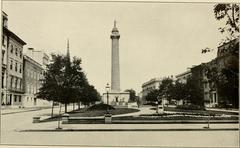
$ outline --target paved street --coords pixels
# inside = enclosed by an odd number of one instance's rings
[[[49,129],[53,129],[57,127],[57,122],[40,123],[36,124],[32,124],[32,117],[38,115],[45,115],[50,113],[52,109],[46,109],[42,110],[12,114],[2,115],[1,135],[2,139],[1,140],[2,144],[6,144],[49,145],[80,145],[84,146],[88,145],[93,146],[120,146],[118,145],[125,146],[176,146],[180,147],[183,146],[220,147],[238,147],[238,131],[148,131],[144,132],[140,131],[125,131],[103,132],[82,132],[78,131],[70,132],[18,132],[19,130],[28,129],[41,129],[45,128]],[[152,125],[147,124],[141,125],[86,125],[74,124],[72,125],[62,125],[63,128],[76,128],[81,129],[88,128],[86,129],[97,128],[116,128],[120,126],[123,128],[163,128],[171,128],[175,127],[180,128],[197,128],[205,126],[200,124],[194,125],[188,124],[174,125],[160,124]],[[219,125],[211,125],[212,128],[225,127],[239,127],[235,124],[223,125],[217,124]],[[58,109],[57,107],[54,112],[57,113]],[[69,111],[71,108],[69,106]]]

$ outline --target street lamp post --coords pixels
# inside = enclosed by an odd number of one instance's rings
[[[110,87],[108,83],[107,84],[106,88],[107,98],[107,103],[109,106],[109,91]]]
[[[157,99],[156,104],[157,102],[156,108],[156,112],[158,115],[159,111],[159,96],[157,96]]]
[[[64,81],[60,80],[60,78],[55,75],[53,75],[54,78],[59,88],[60,87],[61,88],[63,84],[63,82]],[[63,129],[60,127],[60,123],[61,117],[60,118],[61,115],[61,110],[62,104],[60,103],[59,115],[58,120],[58,125],[57,129]],[[58,93],[58,98],[59,96],[59,91]]]
[[[164,107],[165,99],[165,95],[163,95],[162,102],[162,108],[164,114]]]

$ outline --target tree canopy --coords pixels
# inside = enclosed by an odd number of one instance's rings
[[[201,64],[204,66],[204,72],[207,78],[210,85],[211,90],[217,91],[218,95],[218,99],[220,103],[224,101],[224,104],[233,104],[233,107],[238,108],[239,100],[239,91],[238,87],[239,77],[239,4],[234,4],[225,3],[221,4],[216,4],[213,9],[216,21],[222,21],[224,24],[219,29],[220,32],[225,35],[225,36],[220,44],[222,44],[223,48],[219,48],[220,52],[225,52],[224,56],[219,56],[211,62],[205,64]],[[201,51],[203,54],[211,51],[206,49]]]
[[[129,102],[130,100],[130,102],[134,102],[137,101],[136,91],[132,89],[129,89],[125,90],[125,92],[129,92],[130,94]]]
[[[203,106],[203,98],[201,89],[195,84],[196,82],[192,77],[188,78],[186,83],[182,83],[178,81],[173,82],[175,81],[174,80],[170,78],[166,78],[162,80],[158,89],[155,89],[151,91],[147,94],[146,99],[148,101],[154,102],[158,101],[162,101],[163,98],[167,99],[170,103],[173,100],[180,101],[178,100],[183,100],[184,102],[188,102],[195,105]]]
[[[153,89],[155,90],[152,90],[147,94],[146,99],[147,101],[154,102],[158,101],[159,97],[159,90],[157,89]]]
[[[81,66],[81,59],[76,57],[75,56],[71,62],[70,57],[65,56],[61,55],[52,54],[52,59],[51,64],[47,65],[47,69],[45,73],[42,85],[38,94],[37,95],[38,98],[42,98],[51,101],[58,102],[64,104],[65,104],[65,113],[67,110],[67,104],[72,103],[76,103],[81,101],[84,102],[92,102],[98,100],[100,98],[98,93],[96,89],[88,83],[86,76],[82,70]]]
[[[225,26],[220,27],[219,30],[222,33],[227,33],[226,38],[228,40],[232,40],[234,38],[239,37],[239,5],[237,4],[231,3],[233,4],[223,3],[221,4],[216,4],[214,7],[214,12],[216,20],[220,21],[221,20],[225,21]]]

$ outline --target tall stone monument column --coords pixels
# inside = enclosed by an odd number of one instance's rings
[[[119,41],[120,35],[118,30],[116,26],[116,21],[114,21],[114,26],[112,30],[112,32],[110,36],[112,42],[111,51],[111,89],[109,92],[107,89],[105,93],[103,93],[102,100],[105,104],[108,104],[114,106],[121,106],[128,107],[128,102],[130,97],[130,93],[128,92],[121,92],[120,85],[120,72],[119,53]]]
[[[118,30],[116,26],[116,21],[114,21],[114,27],[113,27],[111,36],[110,36],[112,40],[112,49],[111,66],[111,90],[114,91],[120,92],[120,74],[119,57],[119,41],[120,35]]]

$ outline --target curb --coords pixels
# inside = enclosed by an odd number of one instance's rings
[[[33,109],[21,111],[10,112],[6,113],[2,113],[1,115],[15,114],[20,113],[26,112],[37,111],[45,109],[50,109],[48,108],[39,108],[37,109]]]
[[[2,113],[1,115],[15,114],[19,113],[28,112],[42,110],[40,109],[34,109],[34,110],[20,111],[16,112]]]
[[[158,131],[236,131],[240,129],[236,128],[212,128],[214,129],[208,128],[199,128],[195,129],[35,129],[21,130],[17,131],[20,132],[104,132],[121,131],[147,131],[151,132]]]

